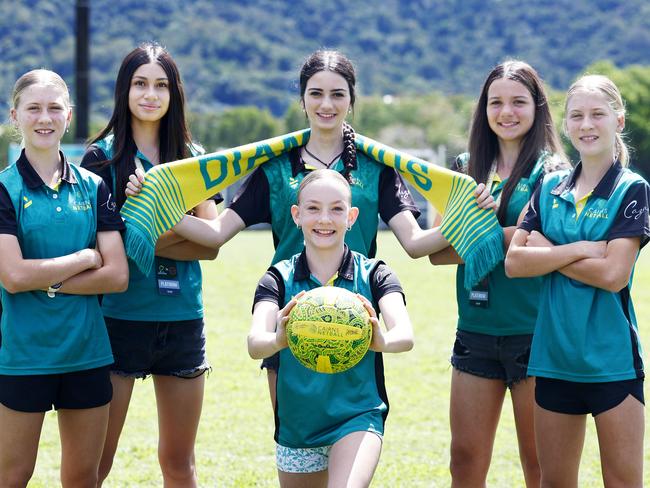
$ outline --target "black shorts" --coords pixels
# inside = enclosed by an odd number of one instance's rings
[[[107,328],[115,362],[111,368],[112,372],[121,376],[137,378],[144,378],[150,375],[162,375],[186,378],[196,378],[211,368],[206,359],[206,342],[203,319],[163,322],[130,321],[105,317]]]
[[[0,375],[0,402],[6,407],[13,410],[32,413],[48,411],[52,409],[86,409],[99,407],[108,404],[112,398],[112,386],[110,380],[110,369],[108,365],[98,368],[67,373],[39,375]]]
[[[536,403],[543,409],[559,413],[574,415],[582,415],[590,413],[594,417],[619,405],[630,395],[631,395],[644,405],[643,379],[636,379],[620,381],[596,383],[582,383],[542,377],[536,377],[535,395]]]
[[[451,358],[451,364],[456,370],[484,378],[502,380],[509,389],[515,384],[527,378],[527,369],[532,339],[532,334],[504,336],[495,336],[461,330],[457,330],[456,337]]]

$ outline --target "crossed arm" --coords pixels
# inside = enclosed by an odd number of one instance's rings
[[[557,271],[570,278],[594,287],[616,292],[627,286],[640,245],[640,237],[617,238],[610,241],[579,241],[562,245],[554,245],[544,235],[537,231],[530,232],[519,228],[514,235],[505,260],[506,274],[510,277],[526,277],[542,275]]]
[[[88,248],[63,256],[44,259],[24,259],[17,237],[9,234],[0,234],[0,247],[3,251],[0,255],[0,281],[9,294],[37,290],[45,290],[53,284],[63,282],[59,292],[73,294],[89,294],[112,293],[124,291],[128,284],[128,268],[121,236],[118,231],[97,232],[97,249]]]

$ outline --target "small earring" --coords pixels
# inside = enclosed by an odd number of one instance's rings
[[[352,226],[353,225],[348,225],[346,230],[349,231],[351,230]]]
[[[296,225],[296,228],[299,230],[301,230],[301,226],[298,222]]]

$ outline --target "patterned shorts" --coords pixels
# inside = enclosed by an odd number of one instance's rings
[[[312,473],[327,470],[328,466],[329,454],[332,446],[326,446],[314,448],[293,448],[282,446],[276,443],[276,461],[278,470],[288,473]]]

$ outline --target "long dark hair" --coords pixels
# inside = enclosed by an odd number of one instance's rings
[[[160,121],[159,136],[159,154],[161,162],[168,162],[186,158],[191,155],[187,145],[191,143],[191,135],[186,122],[185,113],[185,99],[183,86],[178,68],[171,56],[164,48],[155,43],[144,43],[133,50],[123,60],[116,78],[113,113],[106,127],[90,140],[89,144],[95,143],[113,133],[113,158],[99,164],[101,168],[112,165],[115,167],[115,184],[118,189],[125,189],[129,175],[135,171],[135,164],[134,160],[137,150],[133,137],[131,122],[131,113],[129,109],[129,93],[134,72],[143,64],[156,63],[162,67],[168,79],[170,98],[168,110]],[[115,197],[119,206],[123,204],[126,198],[123,191],[117,191]]]
[[[510,198],[520,179],[529,175],[542,151],[547,151],[564,157],[564,153],[552,120],[547,98],[541,78],[531,66],[524,62],[516,60],[509,60],[498,65],[490,72],[484,83],[472,120],[469,142],[469,153],[468,174],[478,182],[486,183],[493,163],[499,152],[498,138],[489,126],[486,110],[487,106],[488,91],[492,83],[498,79],[509,79],[520,83],[528,90],[532,97],[535,108],[533,125],[523,138],[520,145],[520,152],[514,167],[502,190],[499,208],[497,212],[497,219],[504,225]]]
[[[350,96],[350,105],[353,109],[356,98],[355,86],[356,82],[355,70],[351,61],[340,52],[331,50],[318,50],[310,55],[304,63],[300,71],[300,76],[299,80],[300,88],[300,99],[304,102],[304,96],[309,79],[316,74],[323,71],[331,71],[343,77],[347,83]],[[344,121],[343,128],[343,149],[342,159],[344,166],[343,176],[348,180],[351,170],[356,166],[356,157],[355,134],[354,130],[350,124]]]

